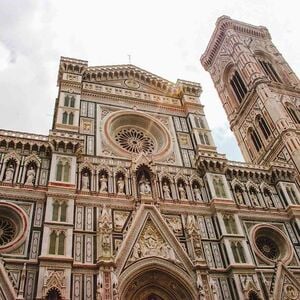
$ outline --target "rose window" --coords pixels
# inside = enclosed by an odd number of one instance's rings
[[[277,259],[280,255],[280,251],[278,246],[273,240],[268,237],[264,236],[261,236],[256,239],[256,244],[258,248],[262,253],[264,255],[268,258],[273,260]]]
[[[141,130],[134,128],[131,128],[127,129],[123,129],[118,132],[115,136],[115,139],[122,148],[130,152],[134,153],[138,153],[143,152],[147,154],[150,154],[154,152],[155,147],[155,143],[151,137],[150,137],[145,133]]]
[[[13,240],[16,234],[16,228],[14,224],[8,219],[2,217],[1,219],[0,217],[0,246],[6,245],[7,244]]]

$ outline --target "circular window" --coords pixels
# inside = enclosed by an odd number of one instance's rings
[[[172,149],[171,144],[171,137],[168,131],[162,123],[153,117],[144,113],[133,111],[117,111],[107,116],[104,122],[104,142],[113,149],[115,153],[121,156],[125,156],[130,157],[134,154],[144,153],[152,156],[155,159],[163,160],[169,155]]]
[[[138,153],[143,152],[147,154],[152,154],[154,151],[155,147],[155,143],[153,139],[144,132],[141,130],[133,128],[123,128],[125,129],[121,129],[115,136],[115,139],[123,149],[133,153]]]
[[[263,261],[268,262],[272,261],[273,262],[277,260],[281,260],[284,262],[290,261],[292,259],[293,255],[292,247],[288,239],[284,233],[279,229],[275,226],[268,224],[258,224],[253,227],[251,231],[251,237],[253,244],[254,249],[256,253]]]
[[[20,207],[12,203],[4,202],[0,202],[0,253],[12,251],[21,245],[27,237],[26,233],[28,228],[28,217]]]
[[[258,248],[263,254],[264,255],[270,259],[274,260],[280,257],[280,252],[279,248],[275,242],[271,239],[270,238],[265,236],[261,236],[256,239],[256,244]]]
[[[0,247],[4,245],[5,245],[13,240],[16,234],[16,229],[15,224],[12,223],[11,220],[5,218],[1,218],[0,221]]]

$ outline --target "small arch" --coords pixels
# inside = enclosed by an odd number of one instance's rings
[[[258,115],[257,117],[256,115],[255,122],[262,133],[266,140],[270,137],[271,133],[271,132],[267,123],[265,119],[260,115]]]
[[[56,287],[53,287],[49,289],[46,296],[46,300],[62,300],[61,294],[60,290]]]

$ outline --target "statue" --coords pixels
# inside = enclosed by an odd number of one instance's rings
[[[32,166],[28,169],[27,174],[27,178],[25,182],[26,185],[32,185],[34,184],[35,176],[36,173],[33,167]]]
[[[120,176],[117,181],[117,194],[124,194],[124,187],[125,183],[123,178],[124,177]]]
[[[87,172],[86,172],[82,174],[82,190],[89,190],[89,177]]]
[[[252,191],[250,191],[250,199],[251,199],[253,204],[255,205],[253,206],[258,206],[260,205],[258,201],[256,192]]]
[[[169,199],[171,199],[170,190],[170,189],[166,181],[163,183],[163,194],[164,198],[168,200]]]
[[[185,189],[182,183],[180,183],[178,188],[180,199],[186,199],[186,194]]]
[[[236,193],[236,195],[238,203],[239,204],[241,205],[244,204],[244,199],[241,191],[239,190],[241,189],[237,189],[235,193]]]
[[[8,182],[12,183],[13,179],[14,172],[14,168],[13,164],[10,164],[7,168],[5,172],[5,178],[4,182]]]
[[[199,188],[197,184],[196,184],[193,189],[195,200],[202,200],[201,197],[201,193]]]
[[[216,175],[213,179],[213,183],[215,190],[216,197],[225,198],[226,198],[226,194],[224,184],[222,178],[221,178],[217,176]]]
[[[141,177],[140,181],[139,179],[139,188],[140,194],[150,194],[151,192],[151,188],[149,180],[146,178],[144,174]]]
[[[108,181],[105,175],[103,173],[100,179],[100,193],[103,192],[107,192],[108,184],[107,186],[107,181]]]

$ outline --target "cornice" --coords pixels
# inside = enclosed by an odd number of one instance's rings
[[[266,27],[260,26],[256,26],[246,23],[234,20],[227,16],[222,16],[217,20],[215,29],[211,37],[208,45],[204,53],[201,57],[200,60],[205,70],[209,69],[213,63],[215,58],[217,55],[226,36],[226,32],[231,29],[238,33],[245,34],[256,38],[260,38],[265,39],[265,38],[272,39]]]

